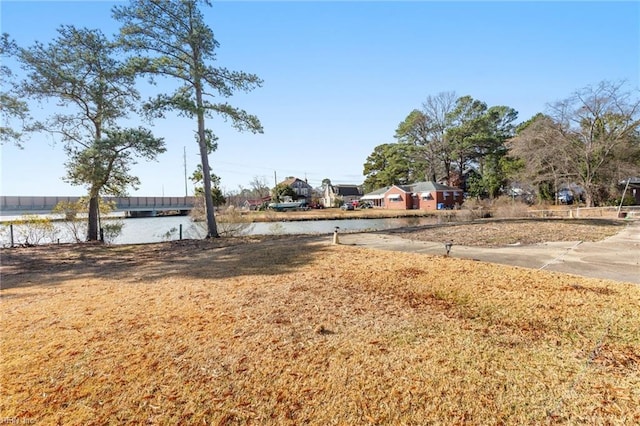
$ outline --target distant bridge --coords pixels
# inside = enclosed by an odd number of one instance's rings
[[[180,214],[186,214],[194,208],[195,201],[195,197],[102,197],[103,200],[115,203],[115,211],[125,212],[125,216],[132,217],[150,217],[155,216],[160,212],[169,212],[174,211]],[[46,196],[0,196],[0,215],[11,216],[26,214],[51,214],[52,210],[58,203],[62,202],[75,203],[82,197]]]

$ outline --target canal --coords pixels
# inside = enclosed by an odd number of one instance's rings
[[[333,220],[293,221],[271,222],[239,223],[234,224],[218,223],[219,231],[222,235],[228,234],[237,235],[276,235],[299,234],[314,235],[332,234],[337,226],[340,232],[354,232],[383,230],[426,225],[436,223],[437,217],[405,217],[403,218],[355,219]],[[150,243],[184,239],[202,239],[205,234],[205,224],[200,222],[194,222],[187,216],[165,216],[149,218],[118,218],[117,221],[122,223],[123,227],[119,235],[107,241],[113,244],[127,244]],[[40,230],[38,234],[24,225],[13,225],[14,243],[20,245],[27,239],[30,243],[42,244],[74,242],[73,233],[65,223],[55,221],[53,225],[54,229],[47,232]],[[0,222],[0,246],[7,247],[11,244],[10,230],[4,217],[5,222]],[[80,223],[81,231],[86,227],[86,223]]]

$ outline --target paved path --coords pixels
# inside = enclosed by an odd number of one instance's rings
[[[544,243],[532,245],[489,248],[462,246],[452,246],[450,253],[451,257],[463,258],[535,269],[554,271],[589,277],[636,283],[640,284],[640,220],[633,220],[619,233],[600,242],[583,242],[577,241]],[[404,251],[443,256],[446,252],[443,242],[428,242],[407,240],[398,234],[386,232],[370,232],[366,233],[341,234],[339,237],[340,243],[386,250]]]

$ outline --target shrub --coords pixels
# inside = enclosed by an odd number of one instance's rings
[[[621,197],[614,199],[611,205],[615,206],[619,206],[621,204],[621,200],[623,206],[629,206],[637,204],[635,199],[632,195],[628,194],[626,194],[623,200]]]
[[[114,241],[121,233],[122,229],[124,226],[124,222],[119,220],[112,220],[102,225],[102,234],[105,243],[110,243]]]
[[[459,212],[459,214],[469,220],[472,220],[491,216],[486,202],[479,200],[475,198],[470,198],[465,200]]]
[[[218,216],[219,219],[218,224],[218,233],[222,236],[237,236],[243,234],[253,226],[253,225],[250,219],[243,215],[241,211],[231,206],[224,212],[225,213]]]
[[[62,228],[78,243],[86,240],[87,234],[87,227],[88,199],[85,197],[80,197],[77,201],[73,202],[64,201],[60,202],[53,208],[52,213],[61,215],[60,222]],[[106,241],[108,236],[111,241],[119,235],[124,224],[120,222],[113,225],[102,226],[102,230]],[[114,201],[106,201],[100,198],[99,203],[99,209],[101,214],[108,214],[114,211],[116,206]]]
[[[514,200],[509,197],[501,197],[494,200],[492,207],[492,216],[498,218],[517,218],[528,217],[529,209],[528,205],[521,201]]]
[[[52,243],[56,241],[60,231],[54,225],[50,218],[45,218],[35,215],[24,215],[21,219],[9,222],[9,225],[14,224],[14,245],[31,246],[48,243]]]

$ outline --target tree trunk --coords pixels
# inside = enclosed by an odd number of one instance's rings
[[[88,220],[87,241],[98,241],[99,237],[98,228],[99,202],[99,195],[90,195],[89,203],[88,216]]]
[[[207,223],[207,234],[206,238],[215,238],[219,237],[214,212],[214,208],[211,190],[211,175],[208,157],[208,149],[206,141],[204,115],[202,104],[202,90],[200,87],[196,87],[196,100],[198,108],[197,118],[198,124],[198,134],[199,144],[203,174],[204,189],[205,211]]]

